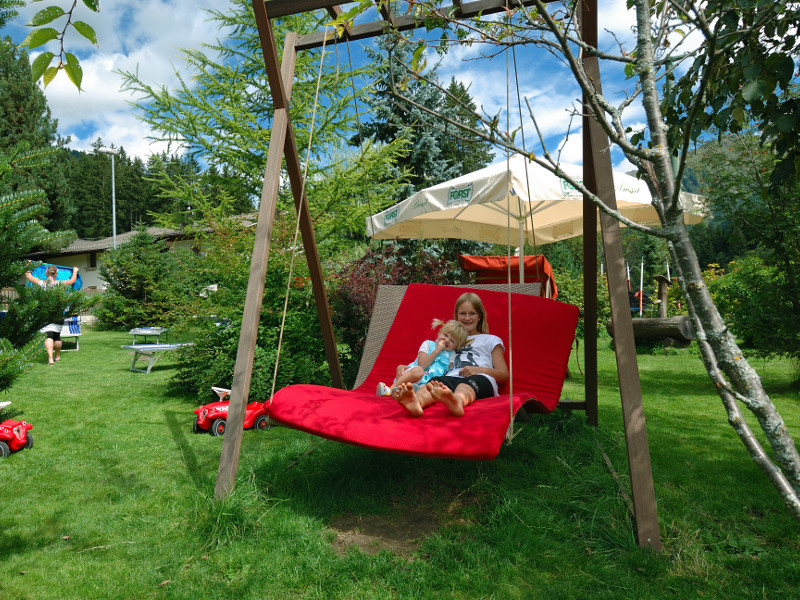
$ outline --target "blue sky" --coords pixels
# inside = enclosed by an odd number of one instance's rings
[[[123,146],[128,153],[142,157],[164,150],[165,145],[149,143],[148,130],[136,117],[134,109],[127,103],[133,98],[120,90],[120,79],[115,70],[137,70],[144,81],[156,85],[172,86],[176,81],[174,70],[183,68],[179,48],[198,47],[203,40],[212,40],[220,34],[196,0],[129,0],[123,3],[102,0],[100,14],[93,14],[78,3],[79,18],[91,24],[98,33],[99,47],[94,47],[74,33],[67,46],[80,57],[84,73],[83,90],[80,94],[63,73],[45,90],[51,111],[59,123],[59,134],[71,137],[70,148],[86,151],[99,136],[108,145]],[[519,50],[516,55],[521,94],[529,99],[551,148],[561,147],[563,162],[581,163],[580,121],[573,121],[571,137],[565,140],[570,120],[569,109],[579,102],[580,94],[564,67],[542,51]],[[491,115],[505,109],[506,101],[506,61],[504,57],[487,60],[474,60],[479,50],[477,46],[455,49],[444,58],[439,70],[443,82],[454,76],[468,86],[476,104]],[[625,0],[604,1],[600,20],[601,46],[615,43],[605,29],[612,29],[621,39],[630,38],[634,14],[625,9]],[[19,42],[28,34],[24,25],[44,4],[36,1],[24,8],[19,18],[3,32]],[[623,90],[624,82],[618,77],[604,74],[603,87],[607,94]],[[643,116],[634,109],[625,114],[633,127],[642,122]],[[528,121],[525,125],[526,139],[533,143],[536,133]],[[614,168],[628,169],[621,155],[613,155]],[[512,129],[516,126],[515,110],[512,100]],[[224,4],[208,3],[212,8],[221,9]]]

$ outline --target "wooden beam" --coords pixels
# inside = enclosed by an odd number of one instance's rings
[[[309,269],[329,371],[333,386],[341,388],[345,388],[327,295],[310,212],[304,188],[302,172],[291,119],[287,114],[287,133],[283,148],[286,161],[286,167],[292,188],[305,254]],[[258,0],[254,0],[254,10],[263,14],[262,18],[257,18],[267,73],[271,91],[284,89],[292,83],[285,81],[286,73],[276,79],[274,74],[278,72],[278,61],[271,23],[272,15],[267,12],[267,4]],[[291,47],[291,52],[296,55],[296,44]],[[278,100],[273,94],[276,107]],[[289,76],[293,79],[294,71]],[[288,45],[283,52],[289,50]],[[286,103],[288,109],[288,97]]]
[[[598,405],[598,378],[597,341],[598,325],[597,320],[598,302],[597,255],[597,241],[598,209],[588,197],[583,197],[583,245],[584,335],[585,401],[587,406],[586,417],[588,423],[595,426],[599,424]],[[588,189],[594,193],[598,193],[593,163],[593,150],[590,136],[585,133],[589,131],[591,117],[586,107],[586,98],[584,95],[583,126],[583,170],[584,182]],[[587,44],[597,46],[597,26],[596,13],[591,6],[596,0],[589,2],[583,2],[580,25],[582,38]]]
[[[605,213],[600,213],[600,220],[608,278],[609,297],[613,322],[616,358],[631,483],[637,541],[639,546],[660,550],[661,544],[654,487],[634,338],[628,296],[624,258],[622,251],[619,222]],[[597,119],[591,118],[583,134],[588,136],[591,149],[591,166],[599,198],[609,207],[617,208],[608,136]],[[583,62],[587,75],[593,82],[598,93],[602,93],[599,66],[597,57],[584,57]]]
[[[248,400],[263,298],[270,243],[277,200],[283,151],[289,131],[290,122],[287,107],[275,109],[267,157],[254,245],[237,354],[227,420],[214,496],[219,499],[230,493],[234,487],[239,459],[246,404]],[[282,78],[284,82],[285,100],[289,101],[294,78],[296,55],[294,48],[297,35],[289,31],[286,37],[282,68]],[[268,33],[271,37],[271,28],[267,19]]]
[[[409,30],[424,26],[426,17],[430,16],[435,18],[435,14],[415,16],[391,14],[391,24],[385,20],[375,21],[353,25],[351,33],[340,38],[351,40],[365,39],[385,34],[389,28],[394,28],[399,31]],[[501,12],[506,9],[506,0],[477,0],[473,2],[462,3],[458,12],[460,18],[468,18]],[[303,50],[317,48],[323,45],[327,35],[328,42],[334,39],[334,34],[330,31],[326,32],[318,32],[300,37],[296,46],[298,51]],[[267,4],[271,18],[284,15],[284,11],[291,11],[294,9],[285,5],[292,4],[292,0],[270,0]],[[525,0],[524,5],[532,4],[531,0]],[[294,12],[288,12],[285,14],[294,14]],[[339,4],[346,4],[346,2],[339,2]],[[450,8],[444,5],[444,9]]]
[[[284,83],[278,61],[277,49],[270,21],[271,16],[267,13],[265,1],[260,0],[254,0],[252,2],[266,70],[274,107],[276,109],[288,108],[289,98]],[[291,49],[296,52],[294,44]]]
[[[266,0],[265,3],[268,11],[272,18],[280,17],[303,13],[321,9],[328,10],[332,7],[355,3],[358,0]],[[471,2],[453,2],[456,7],[460,6],[465,17],[476,16],[480,13],[489,14],[504,11],[508,3],[507,0],[475,0]],[[528,6],[533,4],[532,0],[525,0],[524,5]],[[451,7],[444,3],[440,8],[447,10]],[[514,5],[523,4],[523,2],[516,1]]]

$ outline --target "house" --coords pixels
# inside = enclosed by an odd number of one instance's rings
[[[47,252],[37,252],[26,255],[27,259],[60,265],[67,267],[79,267],[83,283],[83,289],[89,294],[105,290],[105,282],[101,279],[98,268],[102,261],[103,254],[113,248],[113,236],[98,240],[88,240],[78,239],[60,250]],[[165,240],[168,245],[192,249],[196,243],[195,239],[177,230],[154,227],[147,227],[146,232],[158,239]],[[117,246],[124,244],[140,231],[136,230],[116,235]]]

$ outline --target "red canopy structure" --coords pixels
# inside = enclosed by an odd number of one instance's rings
[[[519,283],[519,257],[497,256],[487,256],[459,255],[458,261],[462,269],[475,274],[476,278],[475,283],[483,284],[494,283],[507,283],[510,261],[511,283]],[[555,299],[558,293],[551,265],[543,255],[526,255],[523,262],[525,281],[529,283],[541,283],[543,292],[539,295]]]

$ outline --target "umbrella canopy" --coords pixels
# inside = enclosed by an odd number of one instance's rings
[[[367,219],[367,234],[377,239],[453,238],[513,245],[523,247],[523,243],[541,245],[583,234],[582,194],[571,185],[521,155],[515,155],[508,160],[422,190],[403,201]],[[639,224],[659,224],[658,216],[652,204],[651,195],[645,183],[627,174],[614,172],[614,180],[618,207],[624,216]],[[701,196],[681,192],[686,224],[699,223],[703,219]],[[582,165],[560,164],[561,169],[575,179],[582,180]]]

